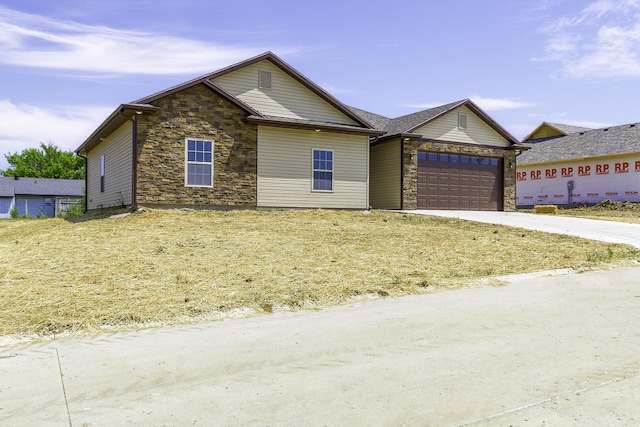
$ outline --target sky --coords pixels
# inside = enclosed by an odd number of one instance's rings
[[[469,97],[518,140],[526,136],[544,121],[596,128],[640,122],[640,0],[483,0],[325,0],[318,2],[283,0],[108,0],[0,0],[0,169],[8,168],[5,155],[51,142],[63,150],[74,150],[121,104],[133,101],[270,50],[343,103],[389,117],[396,117]]]

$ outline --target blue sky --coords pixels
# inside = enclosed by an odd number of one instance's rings
[[[3,155],[51,142],[66,150],[74,150],[120,103],[126,103],[270,50],[346,104],[391,117],[395,117],[469,97],[519,140],[543,121],[594,127],[640,122],[640,0],[539,0],[535,1],[473,0],[350,0],[313,2],[273,0],[216,1],[212,0],[79,0],[0,0],[0,170],[8,166]]]

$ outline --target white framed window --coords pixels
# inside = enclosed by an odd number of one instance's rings
[[[467,115],[463,113],[459,113],[458,116],[458,128],[461,129],[467,129]]]
[[[105,158],[103,154],[100,158],[100,191],[102,194],[105,190]]]
[[[260,70],[259,73],[259,88],[264,89],[271,89],[272,87],[272,74],[270,71]]]
[[[187,138],[185,145],[185,185],[190,186],[209,187],[213,186],[213,171],[214,167],[213,163],[214,145],[213,141]]]
[[[332,150],[314,149],[312,151],[312,162],[313,166],[312,177],[312,190],[315,191],[333,192],[334,154]]]

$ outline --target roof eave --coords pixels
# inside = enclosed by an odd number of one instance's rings
[[[374,137],[382,135],[385,132],[379,130],[367,128],[361,128],[348,125],[343,125],[308,121],[310,122],[295,122],[284,119],[280,119],[269,117],[257,116],[254,115],[247,117],[247,122],[277,127],[289,128],[322,130],[340,133],[356,134],[370,136]]]
[[[150,113],[152,114],[159,110],[159,108],[148,104],[139,104],[133,103],[131,104],[121,104],[75,151],[79,155],[83,155],[85,154],[96,146],[105,138],[121,126],[134,115],[139,114]]]
[[[383,135],[379,137],[374,141],[373,142],[377,143],[395,139],[405,139],[403,140],[418,139],[422,138],[424,137],[422,135],[408,132],[402,132],[400,133],[396,133],[387,135]]]

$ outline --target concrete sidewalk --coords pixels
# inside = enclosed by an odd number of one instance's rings
[[[610,221],[596,220],[548,215],[513,212],[467,211],[425,210],[408,210],[399,212],[411,214],[419,214],[455,218],[485,223],[498,224],[552,233],[570,235],[599,241],[628,244],[640,248],[640,224],[634,224]]]
[[[280,313],[243,319],[81,338],[64,338],[41,344],[0,348],[0,426],[243,425],[361,425],[502,426],[507,425],[592,426],[639,426],[640,420],[640,268],[623,268],[582,274],[511,277],[509,286],[469,289],[418,296],[370,301],[313,312]]]

